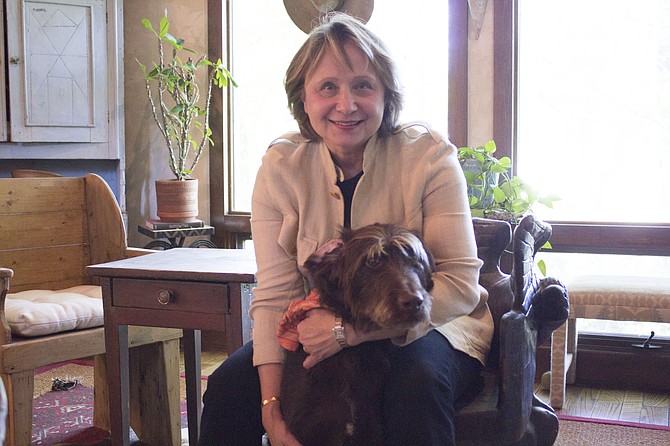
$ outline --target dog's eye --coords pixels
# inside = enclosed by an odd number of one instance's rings
[[[414,251],[415,250],[411,251],[411,258],[416,261],[422,265],[426,263],[426,255],[424,252]]]
[[[421,259],[420,258],[417,252],[413,250],[408,250],[406,254],[406,256],[410,259],[417,261]]]
[[[371,257],[367,258],[366,262],[367,266],[373,269],[377,268],[381,265],[381,260],[379,256],[373,256],[375,257]]]

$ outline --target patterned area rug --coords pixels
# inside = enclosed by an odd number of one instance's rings
[[[53,445],[65,443],[84,445],[93,445],[108,437],[108,432],[93,427],[93,388],[78,385],[70,390],[49,392],[33,400],[33,422],[32,445]]]
[[[666,445],[670,444],[670,431],[639,427],[625,426],[613,424],[590,421],[586,422],[582,421],[576,421],[560,420],[559,433],[555,446],[601,446],[605,445],[628,446],[639,446]]]
[[[35,378],[35,390],[32,444],[50,446],[63,445],[74,446],[109,445],[109,433],[93,427],[93,373],[92,363],[78,361],[45,368],[37,371]],[[555,446],[588,446],[613,445],[622,446],[670,444],[670,430],[666,427],[661,426],[614,422],[606,420],[584,419],[576,417],[561,416],[559,436]],[[80,384],[67,391],[50,391],[54,378],[69,380],[77,380]],[[181,382],[182,397],[181,395],[182,428],[186,428],[185,391],[184,381],[182,377]],[[137,437],[131,432],[131,443],[139,444]],[[202,386],[204,391],[207,382],[203,379]],[[183,432],[182,438],[188,438]]]
[[[631,422],[615,420],[610,420],[594,418],[589,418],[577,416],[559,414],[558,417],[560,421],[571,421],[586,422],[602,424],[636,428],[666,431],[670,432],[670,426],[665,425],[642,423]]]
[[[35,389],[33,403],[33,416],[32,445],[52,446],[59,445],[80,445],[84,446],[110,444],[104,440],[109,439],[109,432],[93,427],[93,371],[92,362],[82,361],[71,362],[47,367],[37,370],[35,374]],[[182,375],[180,380],[181,394],[181,404],[182,428],[186,428],[185,383]],[[52,390],[53,383],[56,378],[69,382],[78,383],[69,390]],[[138,441],[137,436],[131,431],[131,444]],[[206,379],[202,383],[203,392],[206,387]],[[188,438],[183,432],[182,437]]]

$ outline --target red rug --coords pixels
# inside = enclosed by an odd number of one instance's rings
[[[104,440],[109,439],[109,432],[93,427],[93,388],[80,384],[69,390],[50,391],[33,399],[32,445],[38,445],[51,446],[63,444],[88,446],[92,445],[105,444]],[[186,406],[185,401],[181,401],[181,420],[182,428],[187,427]],[[60,377],[58,372],[52,369],[61,366],[61,364],[36,371],[36,375],[49,372]],[[131,431],[131,444],[139,441],[136,435]],[[90,367],[92,363],[76,363],[80,366]]]
[[[93,427],[93,389],[81,385],[77,386],[67,391],[52,391],[33,400],[33,420],[32,445],[55,445],[63,443],[74,445],[94,445],[109,437],[109,432]],[[187,423],[185,401],[181,401],[181,408],[182,428],[187,428]],[[131,442],[139,440],[132,430],[130,437]]]
[[[89,445],[97,443],[109,436],[108,432],[93,428],[93,389],[78,384],[70,390],[64,391],[52,391],[33,400],[33,422],[32,445],[54,445],[60,443],[71,443],[83,445]]]

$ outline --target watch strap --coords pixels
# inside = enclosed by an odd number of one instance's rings
[[[340,317],[336,317],[334,326],[332,330],[336,341],[341,348],[346,348],[349,346],[347,342],[344,327],[342,323],[342,319]]]

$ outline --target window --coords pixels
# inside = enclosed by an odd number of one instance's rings
[[[665,0],[646,0],[641,3],[627,0],[528,0],[520,2],[518,18],[518,62],[517,171],[522,178],[562,197],[553,211],[537,210],[553,221],[619,222],[624,223],[669,223],[670,153],[666,145],[670,138],[670,3]]]
[[[670,135],[670,60],[667,56],[670,44],[670,4],[662,0],[645,0],[642,4],[625,0],[572,0],[559,2],[550,0],[505,0],[495,4],[495,96],[494,137],[499,146],[513,154],[516,173],[540,190],[562,196],[554,211],[546,211],[540,206],[535,210],[555,227],[552,242],[555,250],[575,252],[670,255],[670,213],[668,206],[670,156],[664,146]]]
[[[210,124],[214,133],[215,146],[210,149],[210,198],[211,224],[217,229],[212,241],[223,247],[242,247],[250,234],[249,214],[251,191],[260,160],[268,145],[273,139],[296,127],[287,110],[283,84],[284,73],[292,56],[306,37],[293,23],[280,2],[273,0],[208,0],[209,50],[214,54],[230,54],[229,64],[240,87],[231,91],[229,103],[222,103],[219,97],[213,98]],[[427,120],[437,129],[447,134],[455,145],[465,145],[467,135],[467,50],[468,2],[464,0],[426,0],[417,8],[399,0],[385,0],[377,3],[368,25],[385,40],[399,65],[401,79],[407,88],[404,120]],[[420,114],[416,112],[418,104],[422,110]]]
[[[271,141],[288,131],[298,129],[287,108],[283,84],[284,74],[291,59],[307,36],[295,26],[286,12],[282,2],[275,0],[230,0],[232,70],[239,87],[232,91],[232,154],[229,172],[232,179],[229,212],[250,212],[251,195],[255,177],[262,156]],[[450,3],[439,0],[424,0],[420,7],[409,7],[404,0],[386,0],[376,2],[368,26],[385,41],[396,60],[405,92],[405,104],[401,120],[424,120],[443,133],[447,133],[449,98],[448,80],[449,66],[449,8]]]
[[[302,44],[305,34],[293,25],[281,1],[263,0],[248,1],[232,0],[231,5],[231,67],[239,87],[232,91],[232,184],[231,211],[250,212],[253,183],[263,154],[271,141],[289,131],[298,129],[288,110],[283,85],[284,74],[292,56]]]
[[[650,275],[667,275],[670,270],[670,175],[670,155],[665,146],[670,136],[670,4],[663,0],[635,2],[624,0],[506,0],[495,4],[496,101],[495,138],[499,146],[513,155],[516,173],[540,190],[557,194],[562,198],[554,210],[535,209],[541,217],[551,222],[554,229],[552,240],[553,250],[540,256],[546,259],[551,273],[566,281],[572,276],[587,273]],[[651,327],[659,336],[670,337],[667,324],[646,324],[580,320],[580,331],[640,335]]]

